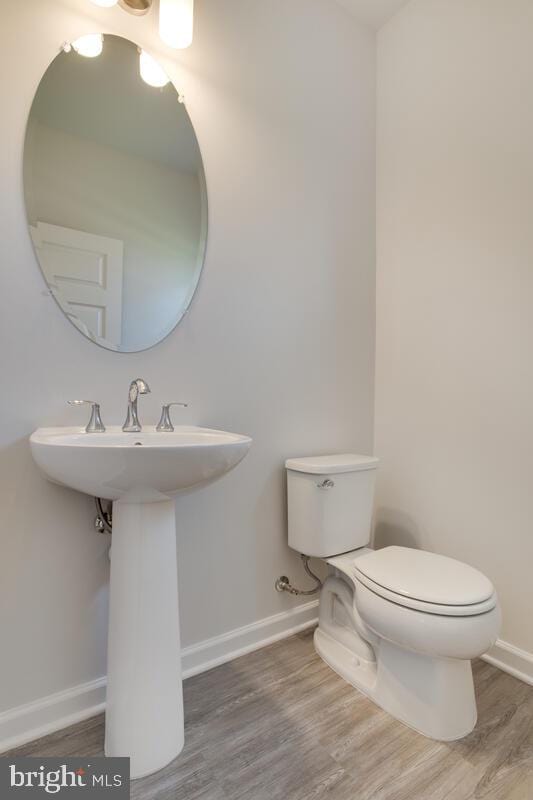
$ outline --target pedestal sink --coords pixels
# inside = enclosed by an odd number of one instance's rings
[[[29,439],[35,462],[51,481],[94,496],[114,501],[108,647],[108,673],[105,750],[107,756],[126,756],[131,758],[131,776],[136,778],[153,773],[172,761],[182,750],[184,738],[176,548],[175,502],[171,497],[181,491],[208,484],[232,469],[244,458],[253,441],[248,437],[203,428],[184,426],[163,434],[147,427],[140,433],[124,433],[116,426],[103,433],[86,433],[78,428],[45,428],[37,430]]]

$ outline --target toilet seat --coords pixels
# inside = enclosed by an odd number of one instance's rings
[[[410,548],[393,546],[376,551],[366,551],[361,555],[350,554],[350,577],[380,597],[403,607],[430,614],[457,617],[475,616],[489,612],[498,604],[497,596],[489,579],[477,570],[459,561],[440,555]],[[346,555],[337,559],[332,559],[328,562],[346,572]]]
[[[384,599],[406,608],[415,610],[430,614],[445,616],[453,616],[457,617],[476,616],[490,611],[495,608],[497,601],[497,595],[494,593],[486,600],[480,603],[463,606],[438,604],[425,602],[403,596],[386,589],[378,584],[376,584],[361,574],[360,575],[355,570],[354,579],[364,585],[375,594]]]

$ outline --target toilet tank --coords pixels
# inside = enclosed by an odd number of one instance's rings
[[[302,554],[323,558],[347,552],[367,545],[370,540],[375,480],[378,458],[351,454],[338,455],[290,459],[286,461],[288,498],[288,542],[290,547]]]

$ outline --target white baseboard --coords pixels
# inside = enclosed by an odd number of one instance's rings
[[[19,746],[99,714],[105,710],[106,676],[98,679],[0,713],[0,753]],[[293,635],[316,624],[318,601],[314,601],[182,649],[183,679],[188,678],[275,642]]]
[[[516,647],[502,640],[498,640],[488,653],[481,657],[486,661],[528,684],[533,685],[533,654]]]
[[[183,649],[182,656],[183,678],[188,678],[275,642],[293,635],[316,624],[318,613],[318,600],[316,600],[234,630]]]
[[[14,748],[101,713],[105,708],[105,695],[106,677],[94,681],[79,685],[70,689],[50,695],[33,702],[0,713],[0,752]]]

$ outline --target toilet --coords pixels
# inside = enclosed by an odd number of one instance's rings
[[[459,561],[425,551],[396,546],[373,551],[370,546],[373,500],[378,458],[347,454],[290,459],[286,462],[288,495],[288,544],[299,553],[326,560],[330,572],[322,587],[319,604],[319,623],[314,635],[315,650],[336,673],[401,722],[432,739],[450,741],[464,737],[475,728],[477,712],[470,660],[485,653],[496,641],[501,623],[501,612],[494,586],[481,572]]]

